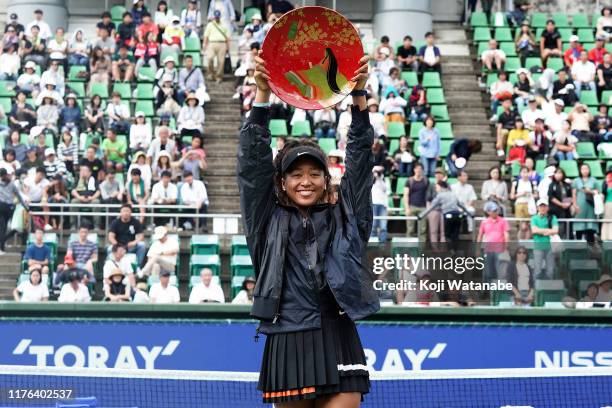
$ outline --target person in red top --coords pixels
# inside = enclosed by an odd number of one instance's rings
[[[159,29],[157,25],[153,21],[150,14],[146,11],[142,16],[142,24],[139,25],[137,29],[137,35],[142,38],[147,39],[149,33],[154,33],[156,40],[159,33]]]
[[[605,47],[605,43],[606,41],[605,37],[597,37],[595,47],[591,49],[588,53],[588,59],[592,62],[597,66],[603,63],[604,55],[608,53]]]
[[[484,278],[486,282],[498,278],[499,267],[500,263],[500,255],[506,251],[506,247],[509,240],[509,224],[503,217],[499,215],[499,205],[493,201],[489,201],[484,205],[484,210],[488,217],[480,225],[477,242],[485,243],[485,274]]]
[[[582,46],[579,42],[579,38],[576,34],[569,37],[570,44],[570,48],[567,49],[564,54],[564,61],[566,66],[571,67],[575,61],[579,60],[580,54],[583,50]]]

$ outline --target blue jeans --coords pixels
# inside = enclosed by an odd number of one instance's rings
[[[499,268],[500,264],[499,257],[500,254],[496,252],[485,252],[485,269],[484,282],[490,282],[493,280],[498,278]]]
[[[74,54],[72,54],[68,56],[68,61],[69,65],[89,66],[89,57],[82,55]]]
[[[138,242],[134,247],[127,249],[127,253],[132,253],[136,254],[137,259],[139,268],[142,265],[146,255],[146,247],[144,243],[142,242]],[[112,245],[107,246],[107,255],[110,255],[112,251]]]
[[[575,80],[574,83],[575,88],[575,92],[577,99],[580,99],[583,84],[584,85],[588,85],[589,89],[593,91],[597,90],[596,89],[596,85],[594,81],[584,82],[579,81]]]
[[[410,123],[411,122],[424,121],[427,117],[428,116],[427,113],[423,113],[419,114],[415,112],[411,112],[409,116]]]
[[[450,155],[445,158],[448,167],[449,173],[449,177],[457,177],[458,170],[453,161],[451,158],[451,156]]]
[[[315,136],[317,139],[324,138],[335,138],[336,131],[332,128],[331,127],[327,129],[327,132],[324,132],[322,128],[315,128],[314,130]]]
[[[534,275],[536,279],[553,279],[554,275],[555,265],[555,260],[554,253],[550,250],[543,250],[537,249],[533,251],[534,257]],[[542,274],[542,263],[545,259],[546,266],[545,273]]]
[[[501,105],[501,101],[497,100],[499,99],[495,99],[491,101],[491,106],[490,104],[492,115],[498,116],[497,115],[497,110],[500,105]]]
[[[527,106],[528,104],[528,98],[526,98],[519,96],[514,99],[515,105],[516,103],[517,107],[523,106]]]
[[[573,152],[560,152],[560,151],[556,153],[555,156],[559,161],[564,160],[574,160],[574,157]]]
[[[421,157],[420,159],[423,166],[424,173],[425,177],[433,177],[435,173],[436,163],[437,162],[436,158],[429,158]]]
[[[371,236],[376,236],[378,228],[379,230],[378,234],[378,238],[381,243],[386,242],[387,236],[387,219],[374,219],[372,227]],[[387,207],[383,205],[379,204],[373,204],[373,214],[376,218],[376,216],[387,216]]]
[[[401,177],[409,177],[413,175],[413,163],[408,163],[400,162],[399,164],[398,175]]]

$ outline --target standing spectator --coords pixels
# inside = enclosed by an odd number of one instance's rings
[[[123,186],[116,179],[114,170],[109,170],[106,174],[105,180],[100,183],[99,187],[101,194],[101,202],[107,204],[118,204],[122,203],[123,197]]]
[[[500,208],[500,214],[503,216],[506,212],[506,205],[508,198],[508,192],[506,183],[501,178],[501,172],[499,166],[494,166],[489,171],[489,179],[483,182],[481,190],[481,196],[484,201],[494,201]]]
[[[506,55],[504,51],[498,48],[498,42],[494,39],[490,39],[488,45],[489,48],[481,53],[481,59],[483,64],[489,72],[493,72],[495,70],[502,70],[504,65],[506,61]]]
[[[194,180],[192,172],[187,171],[183,173],[183,184],[181,185],[179,195],[180,195],[182,204],[188,206],[193,207],[193,210],[187,210],[191,213],[197,213],[202,214],[206,213],[209,202],[205,185],[201,180]],[[186,218],[182,226],[187,230],[192,230],[194,227],[194,220]],[[206,229],[206,220],[204,217],[203,222]]]
[[[540,200],[549,201],[549,188],[553,181],[553,177],[555,174],[556,166],[549,166],[544,169],[544,174],[541,180],[538,185],[538,195]],[[571,197],[571,188],[569,191]]]
[[[609,40],[612,34],[612,7],[604,7],[601,12],[601,16],[597,18],[596,25],[596,36],[600,36],[604,37]]]
[[[552,235],[557,235],[559,230],[557,216],[548,214],[549,209],[548,202],[541,199],[537,201],[538,213],[531,217],[531,227],[534,243],[534,273],[537,280],[542,278],[551,279],[554,277],[555,263],[554,254],[552,251],[550,241]],[[543,261],[545,261],[546,271],[544,275],[541,274]]]
[[[145,224],[146,207],[149,197],[150,186],[145,181],[142,176],[141,170],[138,168],[134,168],[129,172],[130,178],[126,185],[126,200],[128,205],[139,207],[140,219],[140,223]]]
[[[125,139],[126,138],[118,139],[116,132],[112,129],[107,129],[107,136],[102,143],[101,147],[104,153],[105,166],[107,170],[112,169],[116,170],[118,172],[122,172],[125,165],[127,146]]]
[[[86,303],[91,301],[91,296],[87,287],[82,283],[79,275],[76,271],[72,271],[69,276],[69,283],[62,286],[59,297],[58,298],[58,302],[65,303]]]
[[[426,197],[429,186],[429,179],[423,175],[423,165],[417,161],[413,168],[414,175],[406,180],[402,199],[404,204],[405,216],[418,216],[426,209]],[[408,236],[414,237],[418,236],[420,242],[426,242],[427,225],[425,222],[407,221],[407,230]],[[417,232],[417,224],[419,227]]]
[[[52,36],[52,32],[49,26],[43,19],[44,12],[40,9],[36,9],[34,12],[34,20],[26,26],[26,32],[31,32],[32,26],[37,26],[40,31],[40,37],[45,40],[47,40]]]
[[[582,163],[580,166],[580,176],[573,181],[572,186],[572,199],[577,219],[591,219],[595,220],[597,218],[594,211],[594,196],[599,193],[598,183],[596,179],[591,176],[591,171],[588,164]],[[598,223],[594,222],[574,222],[573,226],[577,239],[581,239],[585,238],[589,244],[595,243],[595,233],[598,229]]]
[[[181,25],[183,26],[186,36],[190,36],[198,38],[200,37],[200,27],[202,26],[201,15],[198,5],[198,0],[189,0],[186,8],[181,11]],[[222,17],[231,19],[228,25],[224,20],[223,25],[228,29],[228,33],[231,33],[232,29],[232,25],[231,21],[235,18],[235,14],[233,11],[233,6],[231,6],[231,1],[224,1],[230,5],[231,12],[224,16],[222,11]]]
[[[528,306],[533,303],[535,296],[535,281],[533,271],[527,262],[528,251],[525,247],[521,246],[517,248],[515,253],[514,262],[511,262],[507,271],[508,278],[507,281],[512,285],[512,289],[515,305],[520,306]]]
[[[513,181],[512,183],[510,195],[510,200],[514,201],[514,211],[515,217],[528,219],[530,216],[535,214],[535,204],[538,197],[537,184],[529,179],[529,171],[527,167],[521,167],[518,179]],[[528,221],[520,221],[517,240],[527,240],[531,238],[530,230]],[[533,209],[530,209],[531,205],[533,205]]]
[[[520,30],[516,33],[515,42],[516,51],[519,56],[521,60],[521,65],[525,65],[526,58],[534,56],[536,53],[537,44],[533,33],[528,23],[524,22],[521,25]]]
[[[571,68],[575,62],[579,60],[581,52],[585,51],[579,41],[579,37],[576,35],[572,35],[569,39],[570,44],[569,48],[565,51],[564,56],[564,62],[567,67]]]
[[[460,138],[462,139],[457,139],[451,144],[448,156],[446,157],[446,161],[449,171],[449,177],[457,177],[459,168],[456,164],[460,164],[462,169],[467,165],[472,154],[478,154],[482,149],[482,142],[477,139],[472,139]]]
[[[194,285],[191,291],[189,299],[189,303],[193,304],[206,303],[225,303],[225,299],[223,291],[220,285],[214,282],[212,278],[213,276],[212,270],[204,267],[200,273],[201,278],[201,282]]]
[[[604,197],[604,203],[605,201],[603,218],[608,220],[612,219],[612,165],[609,164],[607,170],[606,176],[602,183],[602,193]],[[600,237],[602,241],[612,241],[612,222],[603,223]]]
[[[457,183],[451,185],[451,190],[468,211],[470,215],[467,219],[468,233],[473,231],[473,217],[475,214],[474,202],[478,199],[473,186],[467,182],[469,178],[467,171],[463,170],[459,170],[457,174]]]
[[[425,178],[433,175],[435,170],[436,164],[439,159],[440,153],[440,147],[441,137],[439,131],[435,127],[435,119],[430,116],[424,120],[424,127],[419,130],[420,155],[421,161],[423,165]]]
[[[205,87],[203,74],[201,69],[193,66],[193,57],[188,54],[184,56],[183,61],[184,66],[179,72],[178,84],[179,102],[182,102],[188,94],[196,93],[203,87]]]
[[[588,55],[589,60],[595,64],[596,67],[603,63],[604,57],[608,52],[605,46],[606,39],[602,36],[596,37],[595,47],[589,50]]]
[[[244,304],[251,305],[253,304],[254,292],[256,281],[254,277],[249,276],[244,279],[241,290],[237,294],[234,298],[231,303],[234,304]]]
[[[573,207],[572,185],[567,182],[565,173],[562,168],[557,168],[554,172],[552,180],[549,184],[547,196],[549,203],[549,213],[555,216],[559,219],[564,219],[571,218],[571,210],[576,207]],[[559,225],[559,232],[561,236],[566,236],[565,225]]]
[[[397,59],[402,71],[412,71],[417,72],[419,65],[418,66],[417,52],[416,48],[412,45],[412,36],[406,35],[403,39],[403,43],[397,49]]]
[[[94,270],[93,264],[98,261],[98,249],[96,244],[88,239],[88,235],[90,231],[89,227],[83,223],[79,228],[78,239],[69,243],[67,253],[70,253],[74,259],[78,268],[84,269],[93,274]]]
[[[429,238],[432,243],[445,242],[445,225],[442,213],[438,208],[433,208],[427,217],[427,222],[429,233]],[[426,206],[428,208],[437,195],[437,183],[441,181],[447,181],[448,177],[446,171],[441,167],[437,167],[435,171],[434,180],[432,183],[428,183],[428,187],[426,193]]]
[[[161,272],[166,271],[174,274],[176,269],[177,259],[179,252],[179,244],[177,240],[168,236],[168,229],[164,226],[157,226],[152,237],[153,242],[147,254],[147,262],[142,269],[142,274],[149,276],[159,276]]]
[[[553,57],[562,57],[562,41],[561,36],[553,20],[547,20],[546,27],[541,36],[540,41],[540,55],[542,59],[543,66],[546,66],[547,59],[552,56]]]
[[[204,48],[207,52],[208,74],[210,80],[216,80],[217,84],[222,81],[225,57],[230,47],[230,35],[229,30],[220,23],[221,13],[218,9],[213,12],[213,20],[209,21],[204,32]],[[214,65],[215,57],[217,61],[217,69]]]
[[[108,241],[111,245],[115,245],[119,244],[127,247],[127,251],[130,253],[135,253],[137,257],[139,266],[144,261],[146,248],[144,241],[144,236],[142,224],[136,219],[132,217],[132,207],[128,204],[122,204],[119,217],[112,222],[109,228]]]
[[[372,204],[374,217],[386,217],[388,212],[389,193],[384,176],[384,168],[379,166],[372,169],[374,177],[374,182],[372,186]],[[379,242],[381,243],[385,243],[387,239],[387,219],[375,219],[372,227],[371,236],[378,236]]]
[[[575,87],[575,92],[578,99],[580,99],[581,92],[584,85],[587,85],[590,90],[596,91],[595,79],[596,69],[595,64],[594,64],[588,60],[588,56],[586,51],[582,51],[580,54],[580,59],[573,64],[571,70],[572,77]]]
[[[440,64],[441,56],[440,51],[438,47],[434,45],[434,34],[431,32],[427,32],[425,35],[426,45],[422,46],[419,51],[419,68],[421,72],[428,71],[432,70],[441,73],[441,62]]]
[[[481,222],[478,235],[477,242],[481,243],[485,243],[484,249],[485,255],[485,264],[484,277],[485,281],[491,281],[498,278],[500,270],[500,255],[506,251],[507,244],[509,241],[509,224],[500,213],[502,208],[495,202],[491,201],[485,203],[484,209],[487,218]]]
[[[181,108],[177,119],[177,123],[180,133],[180,140],[182,145],[184,136],[188,136],[202,138],[205,118],[204,109],[200,106],[200,102],[195,94],[191,94],[186,97],[185,105]]]
[[[30,271],[29,279],[22,282],[13,290],[13,297],[16,302],[42,302],[47,301],[49,297],[49,293],[47,285],[42,280],[42,276],[39,268]]]
[[[177,287],[169,284],[169,278],[171,274],[169,271],[163,270],[160,274],[159,282],[154,283],[151,287],[149,291],[149,296],[151,303],[163,304],[166,303],[180,303],[180,295]]]
[[[508,100],[512,100],[513,96],[514,88],[512,84],[508,79],[508,75],[505,71],[501,71],[498,75],[498,80],[491,84],[489,91],[490,94],[491,104],[490,108],[492,113],[492,115],[490,120],[493,125],[497,120],[497,111],[499,106],[503,101]]]
[[[34,235],[34,242],[29,245],[25,251],[24,258],[27,262],[28,271],[39,268],[43,275],[48,275],[49,271],[49,266],[51,259],[51,249],[43,242],[44,232],[41,228],[36,228]]]

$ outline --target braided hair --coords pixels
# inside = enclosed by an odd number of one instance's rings
[[[273,163],[275,170],[274,178],[275,192],[278,200],[281,205],[294,205],[282,187],[282,182],[285,174],[282,171],[282,159],[294,149],[302,147],[309,147],[319,150],[323,155],[324,157],[328,157],[317,143],[309,139],[300,138],[298,139],[289,139],[281,150],[278,151]],[[335,198],[333,186],[331,184],[331,176],[327,167],[322,170],[324,170],[325,183],[326,187],[325,193],[318,201],[318,203],[331,203],[335,202]]]

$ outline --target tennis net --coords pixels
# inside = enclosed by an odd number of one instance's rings
[[[136,370],[7,366],[0,366],[0,407],[112,408],[195,408],[264,407],[256,389],[257,373],[175,371],[161,370]],[[371,392],[366,396],[362,408],[395,408],[414,407],[418,408],[509,407],[599,408],[612,406],[612,367],[556,369],[516,369],[424,371],[396,374],[373,373]],[[52,394],[63,391],[64,395]]]

